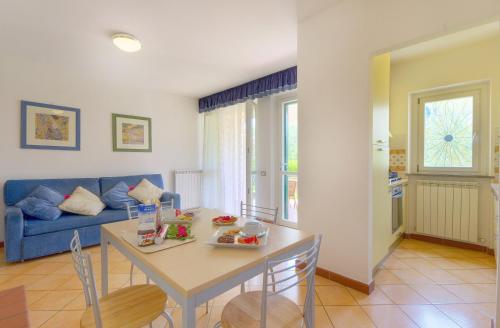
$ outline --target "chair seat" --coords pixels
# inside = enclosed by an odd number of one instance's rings
[[[165,293],[159,287],[152,285],[138,285],[120,289],[99,299],[99,303],[102,323],[104,328],[129,328],[142,327],[148,324],[157,318],[164,310],[167,298]],[[88,307],[82,316],[80,323],[81,328],[95,327],[93,312],[91,307]]]
[[[254,291],[241,294],[233,299],[224,307],[221,318],[221,325],[225,328],[260,328],[261,303],[262,291]],[[275,295],[267,297],[267,327],[272,328],[282,328],[302,327],[303,316],[299,306],[289,299],[280,295]]]

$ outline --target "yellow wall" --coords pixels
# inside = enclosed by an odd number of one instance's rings
[[[391,140],[391,148],[406,148],[408,133],[408,95],[413,92],[443,86],[460,83],[487,79],[491,80],[491,125],[492,129],[491,138],[491,150],[493,151],[495,144],[494,140],[498,133],[498,127],[500,127],[500,37],[495,37],[457,48],[447,50],[428,55],[393,63],[391,69],[390,130],[393,136]],[[492,174],[495,165],[491,164],[490,173]]]

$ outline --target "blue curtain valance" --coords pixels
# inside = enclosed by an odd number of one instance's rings
[[[262,97],[279,92],[293,89],[297,87],[297,66],[289,68],[252,81],[199,99],[199,112],[201,113],[213,110],[217,108],[224,107],[251,99]]]

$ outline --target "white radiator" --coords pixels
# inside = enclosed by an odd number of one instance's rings
[[[183,209],[190,209],[197,208],[201,207],[202,201],[202,170],[175,170],[175,192],[181,195],[181,205]]]
[[[439,181],[417,180],[416,211],[416,232],[423,234],[449,239],[469,242],[474,243],[478,243],[478,198],[479,184],[471,182]]]

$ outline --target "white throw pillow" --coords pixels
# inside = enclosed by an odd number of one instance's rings
[[[68,212],[83,215],[94,216],[98,214],[105,208],[105,204],[100,200],[98,196],[82,187],[78,186],[74,191],[71,196],[59,205],[59,209]]]
[[[142,179],[140,183],[132,190],[128,192],[128,195],[144,204],[148,202],[154,202],[160,199],[163,193],[163,190],[159,188],[146,179]]]

